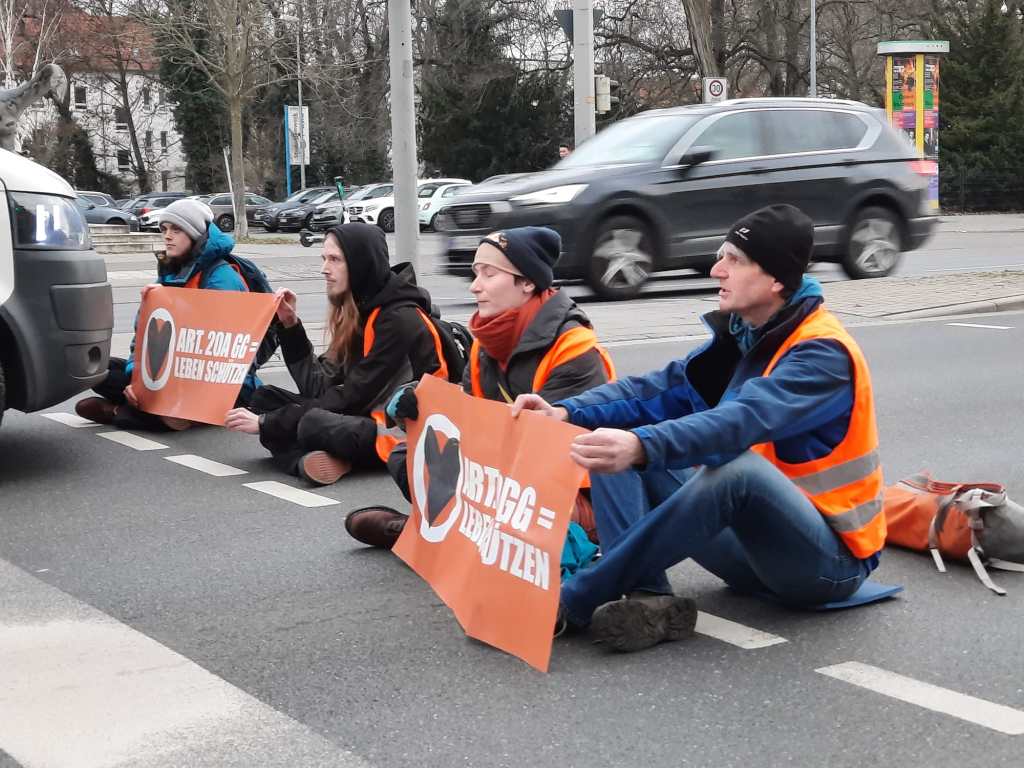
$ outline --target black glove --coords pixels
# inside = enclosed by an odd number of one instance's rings
[[[388,403],[385,410],[389,425],[396,425],[405,430],[405,421],[415,421],[419,419],[418,402],[415,392],[416,383],[409,383],[397,390]]]

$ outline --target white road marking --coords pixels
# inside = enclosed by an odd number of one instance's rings
[[[947,323],[948,326],[987,329],[1008,330],[1014,328],[1009,326],[990,325],[955,322]]]
[[[0,748],[24,766],[81,766],[89,768],[190,766],[196,768],[230,768],[314,766],[368,767],[364,761],[165,646],[0,559],[0,594],[4,594],[4,610],[0,625],[0,664],[4,688],[0,700]]]
[[[817,669],[819,673],[890,697],[1010,735],[1024,735],[1024,711],[1018,710],[904,676],[873,666],[857,662],[847,662]]]
[[[42,414],[43,417],[70,427],[75,428],[91,427],[100,426],[97,422],[85,419],[75,414],[63,412],[51,413]]]
[[[168,461],[197,470],[216,477],[224,477],[248,474],[245,470],[240,469],[196,455],[186,454],[187,455],[169,456],[163,457]]]
[[[169,446],[132,433],[123,431],[116,431],[114,432],[107,432],[97,433],[99,436],[119,444],[141,451],[161,450]]]
[[[292,503],[307,507],[319,507],[340,504],[338,500],[316,494],[275,481],[261,481],[257,482],[244,484],[244,487],[279,498]]]
[[[759,649],[787,642],[785,638],[755,629],[726,619],[702,612],[698,612],[695,630],[697,632],[731,644],[746,650]]]

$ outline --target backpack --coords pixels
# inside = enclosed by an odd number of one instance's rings
[[[442,346],[449,373],[449,382],[457,384],[461,384],[465,368],[468,361],[473,338],[467,327],[460,323],[443,319],[431,313],[430,317],[441,338]]]
[[[950,483],[933,480],[927,472],[921,472],[885,489],[883,503],[887,527],[887,543],[919,551],[929,550],[940,573],[946,571],[942,555],[956,559],[967,559],[984,585],[997,594],[1006,595],[991,579],[985,567],[1024,572],[1024,508],[1009,499],[1004,486],[996,483]]]
[[[251,293],[266,293],[273,294],[274,290],[264,272],[252,260],[233,254],[227,254],[197,276],[195,288],[201,286],[206,273],[222,263],[228,264],[241,278]],[[278,332],[279,322],[275,314],[272,319],[257,351],[253,363],[253,370],[257,369],[266,363],[274,354],[279,346]]]

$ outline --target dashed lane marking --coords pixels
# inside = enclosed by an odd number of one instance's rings
[[[0,559],[0,594],[4,594],[4,610],[0,622],[0,668],[3,680],[0,702],[0,751],[24,766],[80,766],[91,768],[188,766],[192,768],[284,768],[303,767],[369,768],[366,762],[162,644]]]
[[[203,472],[216,477],[222,477],[242,475],[247,474],[247,471],[193,454],[184,454],[186,455],[168,456],[163,457],[168,461]]]
[[[316,494],[275,481],[259,481],[261,482],[245,483],[244,487],[285,500],[304,507],[321,507],[340,504],[338,500]]]
[[[140,451],[145,451],[160,450],[168,448],[168,446],[133,433],[122,431],[96,433],[98,436],[133,449]]]
[[[42,416],[55,422],[63,424],[69,427],[77,428],[101,426],[97,423],[83,418],[75,414],[63,412],[57,412],[55,413],[49,413],[41,414]]]
[[[998,704],[858,662],[846,662],[840,664],[819,668],[817,672],[868,690],[988,728],[1009,735],[1024,735],[1024,712],[1004,705]]]
[[[979,324],[955,322],[947,323],[948,326],[964,327],[971,328],[986,329],[1005,330],[1009,330],[1014,327],[1007,326]]]
[[[703,612],[698,612],[695,631],[733,645],[746,650],[758,649],[788,642],[785,638],[765,632],[719,617]]]

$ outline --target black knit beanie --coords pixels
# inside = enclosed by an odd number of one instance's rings
[[[482,240],[500,249],[508,260],[517,269],[540,290],[545,290],[551,287],[554,278],[553,267],[559,258],[561,250],[561,237],[555,230],[547,227],[527,226],[499,231]]]
[[[787,203],[762,208],[743,217],[733,224],[725,240],[736,246],[791,292],[798,289],[811,258],[814,232],[813,221],[799,209]]]

